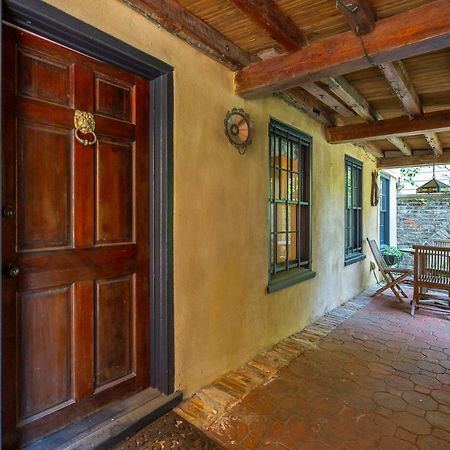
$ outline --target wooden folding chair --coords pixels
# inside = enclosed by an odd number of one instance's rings
[[[446,299],[439,295],[440,290],[446,292],[450,298],[450,246],[426,246],[414,245],[414,290],[413,299],[411,305],[411,315],[414,316],[416,307],[420,306],[425,309],[432,309],[446,312],[450,312],[450,299]]]
[[[366,239],[368,243],[378,268],[386,284],[370,296],[374,297],[389,289],[390,289],[401,304],[403,301],[402,297],[407,298],[406,294],[402,289],[399,284],[404,281],[408,276],[413,274],[412,269],[400,268],[392,268],[387,266],[375,240]]]

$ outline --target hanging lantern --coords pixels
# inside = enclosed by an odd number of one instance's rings
[[[436,180],[435,175],[435,165],[433,162],[433,177],[430,181],[423,185],[418,188],[417,187],[416,193],[420,194],[423,193],[427,194],[440,193],[450,193],[450,186],[440,181]]]

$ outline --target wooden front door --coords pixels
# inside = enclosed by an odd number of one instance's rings
[[[3,404],[4,438],[6,446],[13,447],[59,428],[107,402],[149,386],[149,112],[150,84],[146,80],[20,30],[5,27],[3,47],[3,138],[4,146],[3,175],[3,259],[4,263],[3,340]],[[87,146],[75,139],[74,116],[76,110],[92,113],[95,119],[96,144]],[[79,138],[91,141],[94,135],[78,132]]]

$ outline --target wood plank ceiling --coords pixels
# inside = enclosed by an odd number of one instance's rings
[[[234,71],[236,92],[247,99],[274,94],[326,126],[329,143],[354,142],[378,158],[380,168],[437,163],[450,163],[450,0],[121,0]]]

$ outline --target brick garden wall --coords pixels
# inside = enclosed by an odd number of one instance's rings
[[[398,246],[408,248],[415,244],[426,244],[434,239],[447,238],[450,234],[450,195],[414,195],[398,196],[397,231]],[[409,265],[411,257],[406,254],[402,265]]]

